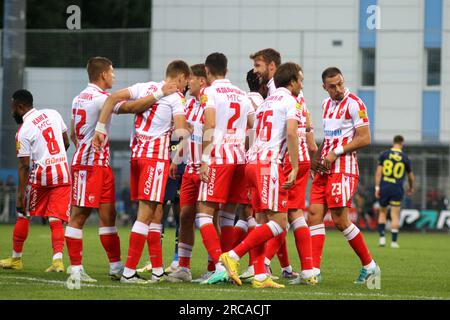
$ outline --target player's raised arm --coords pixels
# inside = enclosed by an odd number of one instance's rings
[[[168,82],[163,85],[160,91],[162,92],[162,96],[160,96],[161,93],[156,92],[148,96],[139,99],[134,101],[123,101],[116,104],[113,111],[117,114],[136,114],[141,113],[145,111],[154,104],[162,97],[169,95],[178,91],[177,84],[174,82]]]
[[[293,119],[287,119],[287,128],[286,141],[288,149],[290,160],[292,166],[292,170],[287,178],[285,183],[283,185],[283,189],[289,189],[295,182],[297,177],[298,169],[298,156],[299,150],[298,152],[299,145],[297,129],[298,131],[298,121]]]

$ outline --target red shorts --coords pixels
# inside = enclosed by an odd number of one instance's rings
[[[256,162],[258,163],[247,164],[246,169],[246,174],[249,186],[252,190],[252,205],[256,213],[257,212],[263,212],[269,210],[276,212],[287,212],[287,198],[288,194],[287,190],[282,189],[282,186],[286,180],[281,166],[275,163],[266,163]]]
[[[310,173],[310,162],[306,163],[299,163],[299,168],[296,181],[293,187],[288,190],[288,206],[287,204],[288,209],[298,209],[305,210],[306,194],[306,190]],[[287,178],[292,169],[291,163],[288,161],[286,161],[283,169],[285,177]]]
[[[113,171],[111,167],[91,166],[72,166],[72,179],[73,183],[72,188],[72,205],[80,207],[99,208],[100,203],[115,203],[115,181]]]
[[[356,191],[358,181],[358,177],[341,173],[333,173],[331,174],[316,174],[312,184],[310,199],[310,204],[326,204],[328,208],[352,207],[352,198]]]
[[[227,203],[234,204],[244,204],[246,205],[251,203],[251,194],[250,196],[251,189],[249,188],[248,181],[245,171],[246,165],[244,164],[237,165],[235,170]]]
[[[162,203],[164,199],[164,194],[169,173],[170,162],[166,160],[132,159],[130,166],[130,192],[132,201],[140,200],[157,202]]]
[[[209,166],[208,177],[208,183],[200,182],[200,189],[198,197],[198,201],[205,201],[219,203],[240,203],[245,194],[245,186],[242,182],[245,176],[245,164],[223,164],[219,165],[213,164]],[[229,202],[234,201],[236,202]]]
[[[182,177],[182,183],[180,189],[180,207],[189,206],[194,206],[196,205],[199,192],[200,188],[200,175],[196,173],[189,173],[185,172]]]
[[[40,187],[33,185],[27,185],[25,193],[25,208],[26,214],[30,216],[51,217],[57,218],[66,222],[68,222],[70,213],[71,185],[67,185],[52,187]]]

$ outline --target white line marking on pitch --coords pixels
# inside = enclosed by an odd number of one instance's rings
[[[388,298],[409,299],[432,300],[442,300],[447,299],[442,297],[407,295],[392,294],[372,293],[342,293],[320,292],[289,292],[277,291],[277,294],[293,296],[336,296],[334,295],[345,297],[347,296],[352,297],[373,297]],[[135,288],[149,290],[149,289],[158,290],[173,290],[173,287],[162,287],[154,286],[151,284],[147,286],[143,285],[102,285],[87,283],[82,283],[81,287],[96,288],[109,288],[114,289]],[[176,288],[177,291],[218,292],[228,292],[232,293],[247,292],[254,292],[254,290],[245,288],[239,289],[217,288],[216,286],[213,288],[208,288],[202,285],[201,288]],[[23,280],[63,286],[65,287],[66,282],[59,280],[50,280],[31,277],[15,276],[2,276],[0,279],[10,279]],[[10,284],[23,285],[26,283],[16,282],[7,282]],[[272,290],[264,290],[264,289],[257,292],[263,292],[272,293]],[[38,285],[38,283],[33,283],[33,285]]]

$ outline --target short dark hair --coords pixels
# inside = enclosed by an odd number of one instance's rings
[[[271,64],[269,63],[274,62],[275,66],[279,67],[281,63],[281,56],[279,52],[271,48],[267,48],[259,51],[255,53],[250,55],[250,59],[254,60],[258,58],[262,58],[262,60],[267,64]]]
[[[303,70],[301,68],[298,64],[292,62],[288,62],[280,65],[277,69],[274,75],[274,81],[275,85],[277,88],[282,87],[287,87],[291,81],[295,81],[299,79],[299,72]]]
[[[322,74],[322,82],[325,83],[325,79],[328,78],[330,78],[340,74],[341,76],[342,74],[342,72],[336,67],[330,67],[326,69],[325,69]]]
[[[15,91],[12,96],[12,98],[15,102],[20,103],[26,106],[31,107],[33,106],[33,95],[29,91],[24,89],[20,89],[20,90]]]
[[[196,64],[191,66],[190,68],[193,75],[197,77],[202,77],[206,78],[206,76],[205,65],[201,63],[202,64]]]
[[[404,137],[401,135],[396,135],[393,140],[393,143],[396,144],[403,144],[404,142]]]
[[[205,67],[207,67],[208,68],[210,73],[214,76],[225,76],[226,74],[228,61],[226,56],[222,53],[215,52],[208,55],[205,61]]]
[[[181,60],[175,60],[171,62],[170,62],[166,69],[166,77],[175,77],[179,75],[179,74],[183,74],[187,77],[190,76],[191,71],[188,65],[185,61]]]
[[[87,70],[90,83],[91,82],[98,80],[102,72],[105,72],[109,70],[110,66],[112,66],[112,62],[108,58],[102,57],[93,57],[88,60],[87,66]]]

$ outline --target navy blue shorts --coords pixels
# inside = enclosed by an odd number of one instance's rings
[[[178,172],[179,178],[175,180],[174,180],[169,177],[167,181],[164,198],[164,203],[165,203],[170,200],[171,202],[178,201],[179,201],[179,191],[181,186],[182,178],[181,178],[185,170],[185,164],[181,164],[179,165],[178,166]]]
[[[391,206],[401,206],[401,203],[403,199],[404,193],[403,188],[400,188],[396,186],[381,186],[380,189],[380,198],[379,202],[380,206],[384,207]]]

